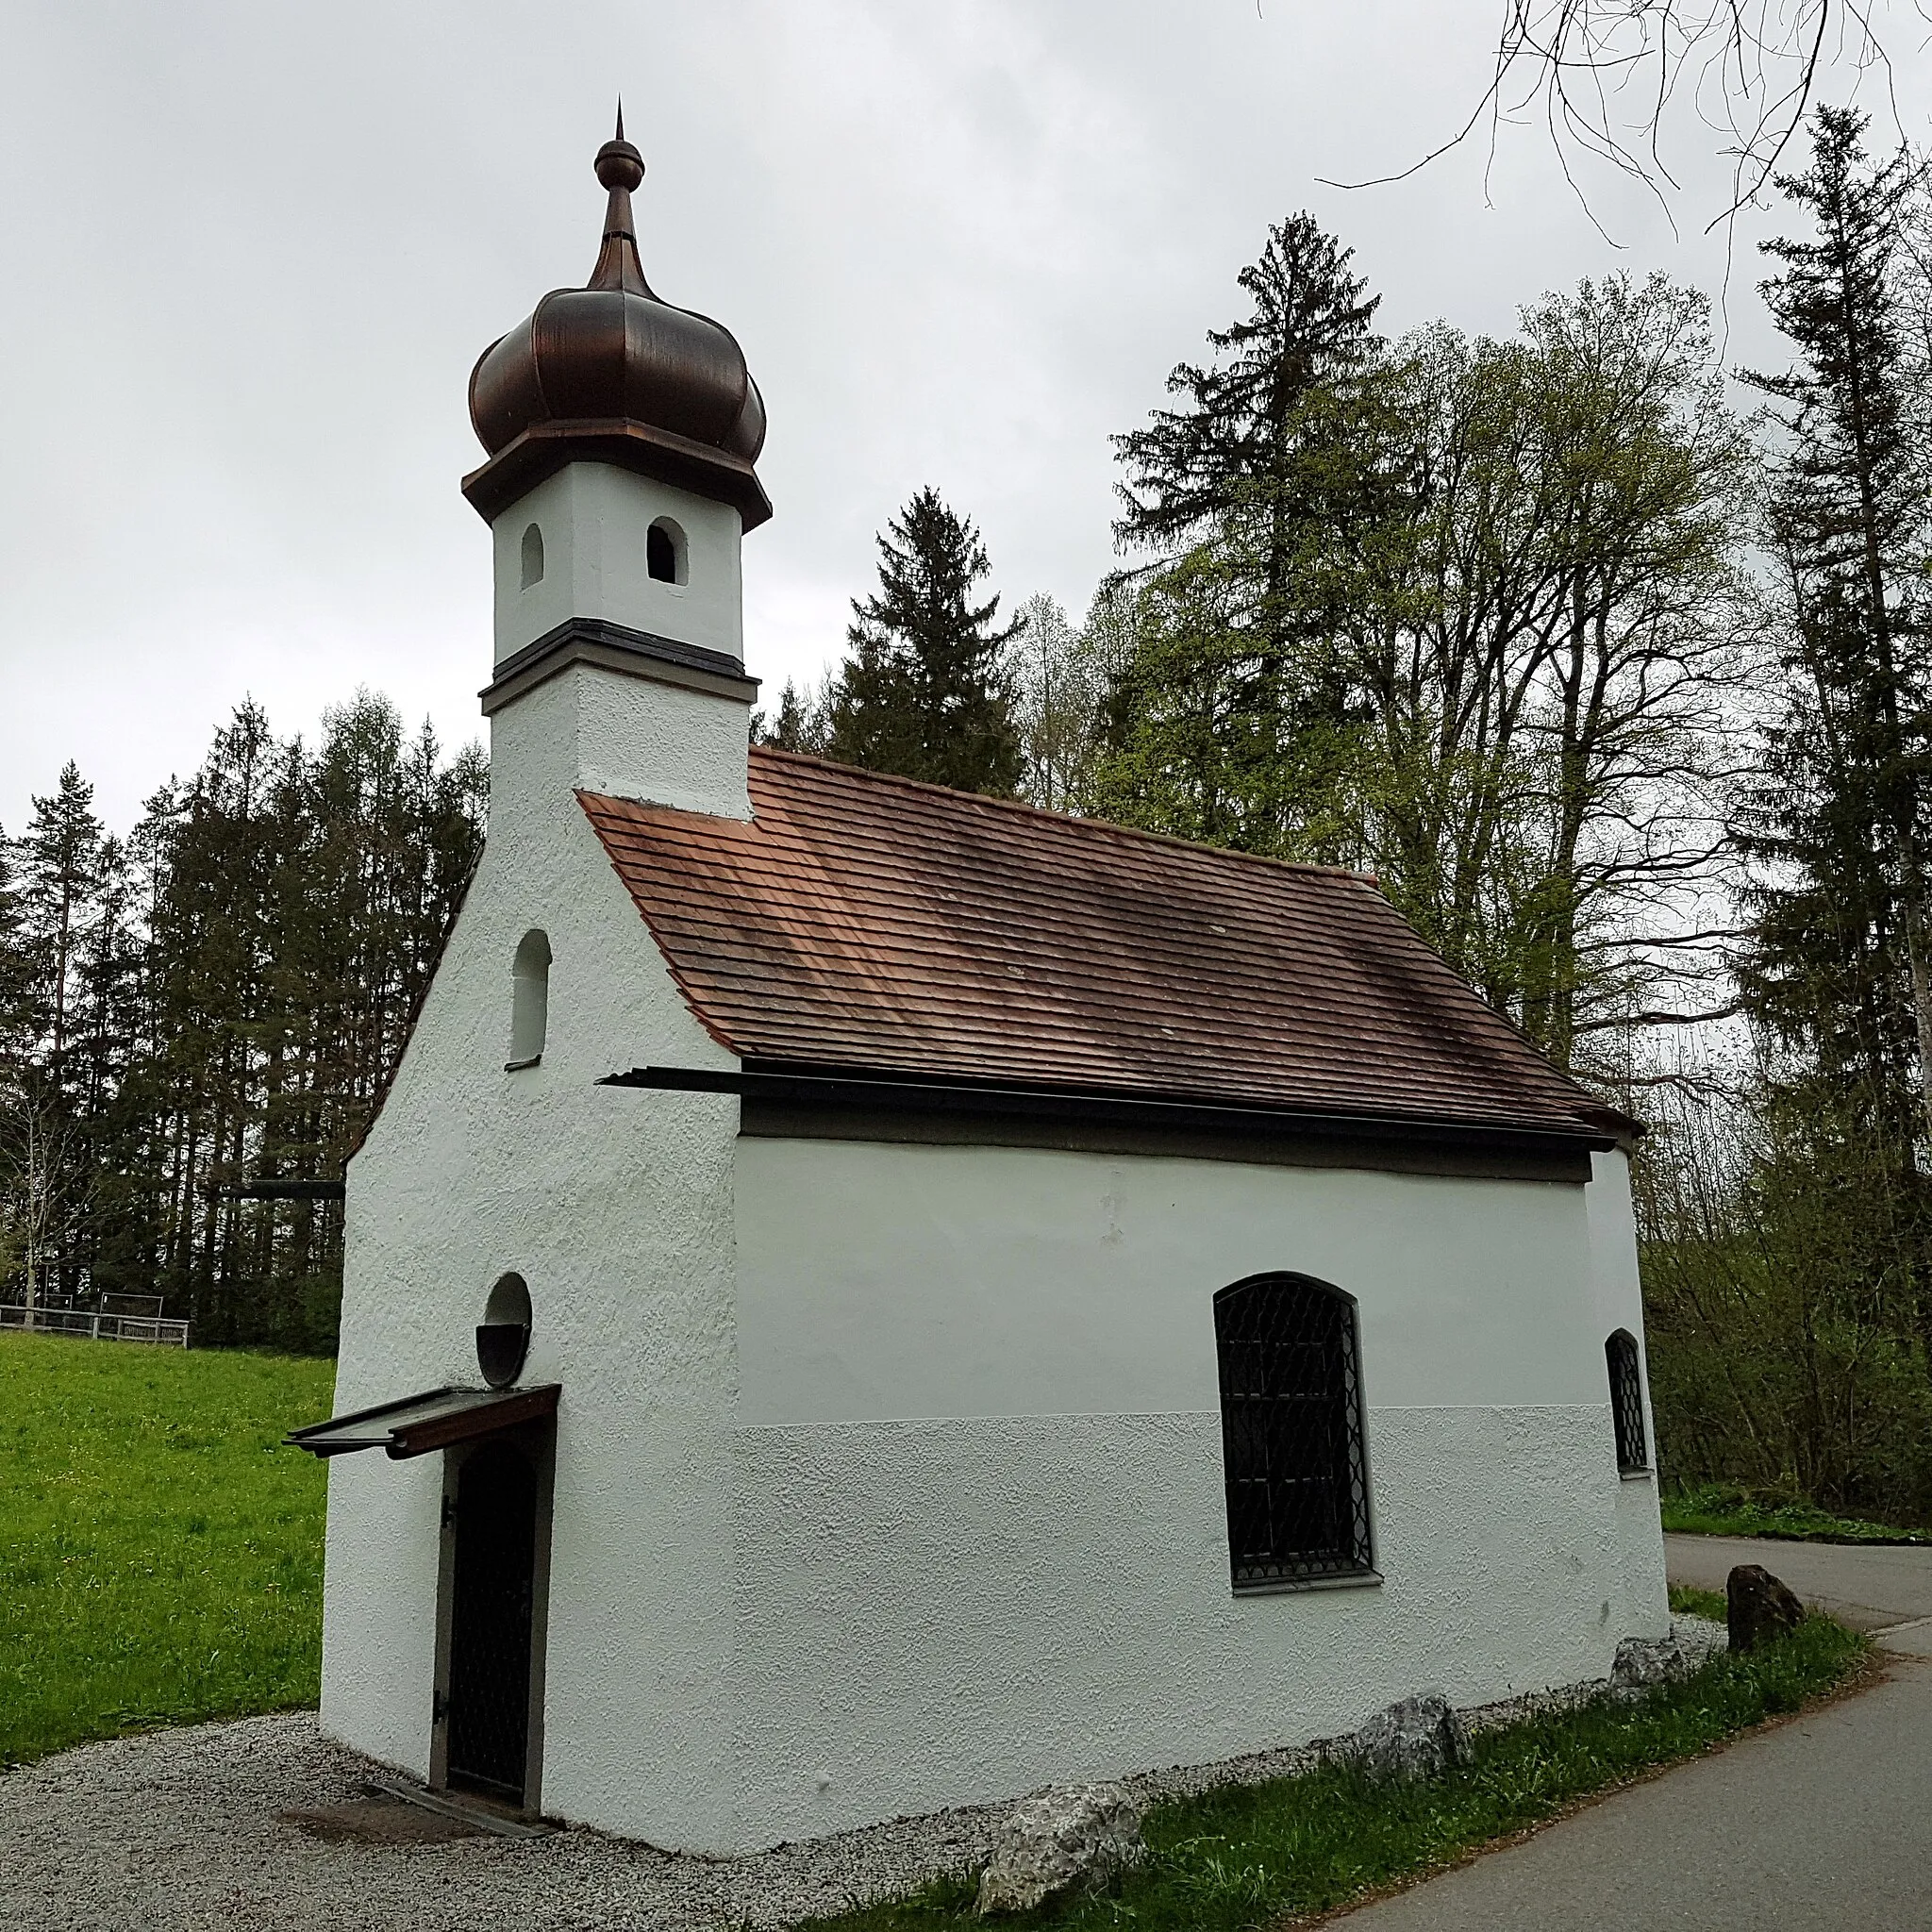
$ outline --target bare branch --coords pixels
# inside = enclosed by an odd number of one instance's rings
[[[1763,192],[1805,120],[1827,60],[1845,56],[1856,73],[1881,68],[1890,90],[1890,63],[1874,25],[1872,0],[1504,0],[1490,78],[1462,126],[1416,160],[1397,170],[1356,180],[1324,179],[1324,185],[1357,190],[1403,181],[1460,147],[1487,122],[1492,157],[1502,125],[1540,100],[1544,125],[1572,191],[1585,199],[1572,170],[1573,152],[1643,184],[1662,208],[1680,183],[1664,158],[1664,126],[1688,80],[1689,109],[1715,136],[1733,164],[1729,201],[1707,226],[1724,224]]]
[[[1744,1010],[1744,1002],[1738,998],[1720,1008],[1694,1013],[1651,1010],[1578,1020],[1574,1026],[1577,1033],[1591,1033],[1636,1027],[1697,1025],[1734,1017]]]

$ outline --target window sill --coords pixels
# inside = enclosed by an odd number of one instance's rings
[[[1241,1583],[1233,1586],[1233,1595],[1242,1597],[1337,1590],[1379,1588],[1385,1579],[1374,1569],[1295,1579],[1284,1579]]]
[[[541,1063],[541,1054],[524,1058],[512,1060],[505,1063],[505,1073],[512,1073],[537,1067]]]
[[[1640,1483],[1650,1484],[1654,1479],[1655,1471],[1648,1468],[1620,1471],[1620,1480],[1626,1483]]]

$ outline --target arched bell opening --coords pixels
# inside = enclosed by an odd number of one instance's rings
[[[646,539],[646,558],[648,575],[655,581],[680,586],[688,582],[688,542],[684,530],[675,521],[668,517],[659,517],[649,526]]]

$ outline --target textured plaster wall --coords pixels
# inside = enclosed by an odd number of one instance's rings
[[[723,816],[749,819],[748,772],[749,706],[579,662],[567,665],[492,720],[492,743],[512,747],[513,767],[506,771],[499,756],[492,761],[492,824],[521,826],[539,814],[547,818],[554,797],[571,798],[572,787]]]
[[[558,470],[499,516],[492,526],[497,663],[573,616],[604,619],[742,658],[741,552],[741,525],[738,510],[610,465],[579,461]],[[659,517],[670,517],[687,538],[687,581],[679,586],[650,578],[647,568],[646,532]],[[541,530],[544,575],[526,590],[521,583],[524,535],[532,522]]]
[[[749,1140],[741,1143],[738,1179],[740,1400],[735,1751],[741,1785],[736,1840],[744,1847],[1066,1779],[1216,1757],[1336,1731],[1406,1692],[1434,1686],[1465,1702],[1604,1673],[1621,1636],[1663,1628],[1660,1544],[1652,1590],[1610,1440],[1597,1288],[1613,1276],[1614,1216],[1601,1241],[1583,1188],[1005,1150]],[[1358,1298],[1379,1587],[1235,1597],[1229,1586],[1210,1297],[1224,1283],[1274,1267],[1334,1280]]]
[[[1627,1155],[1620,1151],[1592,1157],[1594,1180],[1587,1191],[1591,1240],[1592,1308],[1603,1339],[1621,1327],[1637,1339],[1643,1369],[1646,1439],[1651,1448],[1652,1472],[1622,1480],[1618,1501],[1619,1536],[1626,1599],[1634,1605],[1666,1603],[1666,1583],[1656,1475],[1655,1418],[1650,1408],[1645,1339]]]
[[[730,1415],[735,1397],[732,1268],[735,1099],[599,1088],[604,1074],[651,1060],[725,1068],[735,1063],[692,1021],[571,791],[608,778],[584,767],[589,672],[553,678],[492,720],[492,820],[481,865],[381,1117],[350,1167],[339,1412],[448,1382],[475,1384],[474,1330],[492,1281],[510,1269],[527,1278],[535,1312],[526,1382],[560,1381],[547,1666],[544,1808],[573,1820],[677,1843],[716,1844],[729,1830]],[[365,1454],[331,1463],[322,1720],[328,1733],[420,1775],[427,1769],[441,1457],[394,1464]],[[533,925],[551,940],[548,1034],[541,1066],[508,1074],[512,956]],[[686,692],[614,679],[641,694],[634,761],[684,733]],[[683,745],[694,789],[743,793],[743,709],[717,699],[730,760],[708,769]]]

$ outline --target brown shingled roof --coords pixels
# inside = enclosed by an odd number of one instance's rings
[[[586,793],[581,803],[699,1021],[745,1062],[1386,1119],[1599,1135],[1618,1119],[1554,1067],[1454,974],[1362,875],[1236,855],[761,748],[750,754],[751,823]]]

